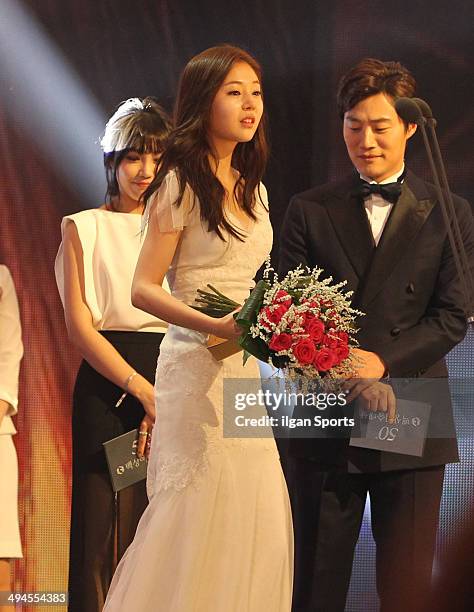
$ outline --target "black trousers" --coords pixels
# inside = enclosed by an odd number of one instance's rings
[[[96,372],[87,362],[83,361],[77,375],[73,398],[72,435],[73,447],[73,467],[69,572],[68,588],[69,594],[69,612],[98,612],[102,610],[116,565],[133,539],[140,518],[148,503],[145,480],[124,489],[115,495],[112,488],[102,443],[114,437],[138,427],[144,415],[143,406],[134,398],[128,395],[118,409],[114,407],[122,393],[121,389]],[[154,382],[157,358],[163,334],[144,332],[127,332],[110,331],[102,333],[134,369],[150,381]]]
[[[320,472],[313,461],[296,458],[286,458],[286,471],[292,505],[295,536],[295,570],[293,612],[344,612],[351,575],[354,551],[359,535],[367,493],[370,497],[372,530],[376,546],[376,558],[377,588],[382,612],[419,612],[426,601],[430,586],[445,466],[436,466],[423,469],[363,474],[354,474],[332,471]]]

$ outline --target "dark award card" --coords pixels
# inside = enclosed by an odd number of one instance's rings
[[[422,457],[427,434],[431,409],[431,405],[427,403],[401,399],[397,398],[397,412],[394,424],[388,424],[387,414],[382,412],[370,412],[356,406],[354,417],[355,423],[350,441],[350,446],[372,449],[414,456]]]
[[[142,459],[137,456],[138,434],[138,430],[135,429],[103,443],[113,488],[115,493],[146,478],[147,470],[147,461],[144,456]]]

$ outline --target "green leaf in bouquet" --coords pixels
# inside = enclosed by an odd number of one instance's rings
[[[247,350],[244,350],[243,353],[243,366],[247,365],[246,364],[246,363],[251,356],[251,352],[250,354]]]
[[[268,283],[261,279],[256,285],[245,302],[240,311],[236,314],[235,319],[236,323],[244,329],[248,331],[251,325],[252,325],[256,322],[258,314],[262,305],[265,293],[269,287]]]
[[[244,350],[244,364],[245,364],[250,354],[251,355],[264,362],[268,362],[270,355],[270,351],[268,347],[264,341],[259,338],[253,338],[250,333],[244,333],[239,339],[239,344]]]

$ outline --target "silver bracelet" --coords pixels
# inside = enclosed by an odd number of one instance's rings
[[[137,375],[137,371],[133,371],[128,377],[125,382],[124,387],[126,390],[121,396],[115,405],[116,408],[120,406],[128,394],[128,389],[129,385],[133,378]]]

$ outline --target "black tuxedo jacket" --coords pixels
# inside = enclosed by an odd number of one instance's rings
[[[358,320],[360,348],[377,353],[385,363],[391,378],[432,377],[448,377],[444,357],[466,334],[466,317],[462,291],[434,187],[408,172],[398,201],[393,207],[377,248],[374,243],[370,226],[362,200],[351,195],[359,180],[355,173],[340,182],[327,184],[293,196],[281,231],[279,277],[298,266],[320,267],[337,282],[347,280],[347,290],[354,290],[353,306],[367,314]],[[432,409],[431,421],[435,423],[438,417],[448,424],[446,438],[427,439],[423,458],[349,447],[348,441],[294,440],[290,441],[290,454],[310,457],[328,466],[337,466],[350,471],[372,471],[402,469],[444,464],[458,460],[457,444],[452,423],[452,409],[446,380],[446,392],[442,402],[436,401]],[[472,212],[469,203],[453,195],[456,211],[470,263],[474,260],[474,233]]]

